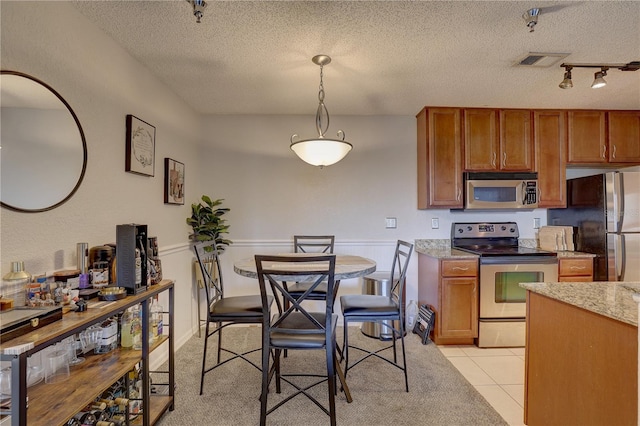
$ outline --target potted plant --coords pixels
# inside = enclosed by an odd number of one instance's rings
[[[223,235],[228,233],[229,226],[226,222],[224,215],[231,209],[222,207],[221,206],[224,199],[212,200],[209,196],[203,195],[200,202],[191,205],[192,215],[186,219],[186,223],[191,226],[193,231],[189,236],[191,241],[196,242],[215,240],[219,251],[223,252],[226,247],[233,242],[223,237]]]

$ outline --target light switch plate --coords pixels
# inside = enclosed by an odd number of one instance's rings
[[[394,217],[389,217],[385,219],[387,229],[393,229],[397,228],[397,219]]]

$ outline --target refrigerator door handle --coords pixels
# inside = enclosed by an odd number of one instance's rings
[[[615,232],[618,233],[622,231],[624,216],[625,207],[624,202],[624,189],[623,178],[621,173],[614,173],[614,204],[615,226]]]
[[[616,281],[624,281],[625,274],[626,270],[626,243],[624,234],[620,234],[615,236],[614,256],[614,260],[616,271]]]

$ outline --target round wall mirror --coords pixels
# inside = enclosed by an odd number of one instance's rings
[[[2,207],[21,212],[42,212],[58,207],[69,199],[76,192],[84,177],[87,161],[87,150],[85,137],[77,116],[63,97],[47,84],[29,75],[14,71],[0,70],[0,77],[0,142],[0,200]]]

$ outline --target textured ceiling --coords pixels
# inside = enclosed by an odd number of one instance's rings
[[[640,60],[640,1],[634,1],[419,1],[405,2],[355,1],[209,1],[201,23],[197,24],[190,4],[183,0],[168,1],[73,1],[74,6],[139,60],[197,111],[206,114],[314,114],[317,104],[319,68],[310,61],[313,56],[322,53],[332,57],[332,63],[324,68],[325,102],[330,114],[353,115],[414,115],[424,106],[454,106],[548,108],[640,109],[640,72],[609,71],[606,88],[590,89],[594,69],[573,69],[573,89],[563,90],[557,87],[564,75],[559,63],[547,68],[522,68],[513,65],[530,52],[561,52],[570,54],[564,62],[581,63],[624,63]],[[534,32],[529,32],[522,15],[533,6],[542,10]]]

